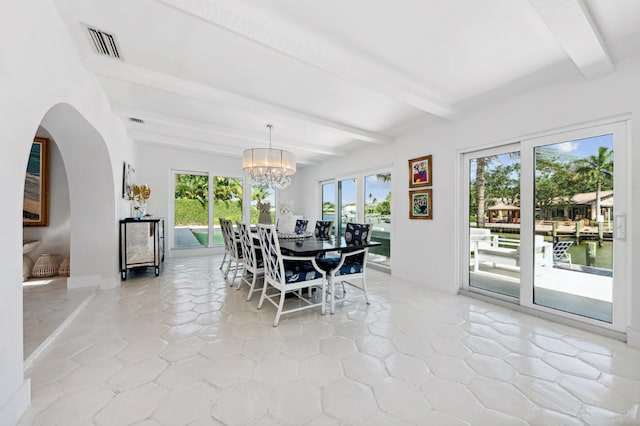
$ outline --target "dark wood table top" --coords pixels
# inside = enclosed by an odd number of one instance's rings
[[[280,239],[279,243],[282,254],[290,256],[316,256],[317,254],[324,253],[331,251],[354,251],[363,248],[380,246],[382,243],[373,241],[363,244],[359,244],[347,243],[343,237],[331,237],[326,239],[311,237],[310,238],[290,239]]]

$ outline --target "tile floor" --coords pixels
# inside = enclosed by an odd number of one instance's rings
[[[29,360],[43,343],[58,330],[69,317],[83,304],[93,297],[96,293],[96,289],[84,289],[66,290],[66,277],[57,277],[33,279],[23,282],[23,321],[24,359]]]
[[[226,285],[219,270],[219,256],[168,260],[160,277],[151,273],[133,274],[119,289],[101,291],[25,374],[32,379],[32,404],[20,425],[196,425],[285,424],[302,425],[363,424],[370,425],[418,424],[448,425],[461,424],[493,425],[536,424],[595,424],[640,424],[640,352],[619,342],[469,298],[430,291],[369,269],[370,306],[361,301],[339,304],[335,316],[309,311],[283,316],[279,328],[272,327],[274,308],[266,304],[260,312],[256,308],[258,298],[245,302],[246,286],[237,292]]]

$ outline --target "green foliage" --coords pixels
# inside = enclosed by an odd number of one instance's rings
[[[492,169],[488,170],[485,175],[485,199],[502,200],[503,204],[516,205],[519,203],[520,189],[520,163],[515,163],[507,166],[499,165]]]
[[[203,208],[208,203],[208,176],[200,175],[178,174],[176,177],[175,200],[182,199],[197,200]]]
[[[176,226],[189,226],[206,225],[208,222],[208,201],[203,205],[200,200],[194,199],[188,199],[182,198],[175,200],[175,222]]]
[[[381,215],[387,215],[391,214],[391,205],[390,200],[385,200],[380,202],[376,205],[374,209],[375,213],[377,213]]]
[[[208,202],[203,206],[198,200],[188,199],[175,199],[175,218],[176,226],[206,226],[208,222]],[[236,201],[228,202],[215,199],[214,204],[215,225],[219,224],[217,219],[220,217],[227,218],[235,222],[242,219],[242,201]]]
[[[237,178],[229,178],[216,176],[214,179],[214,196],[215,200],[226,201],[238,200],[242,201],[242,180]]]

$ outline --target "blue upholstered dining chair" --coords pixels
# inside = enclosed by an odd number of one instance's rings
[[[320,307],[323,315],[325,314],[326,282],[326,272],[319,268],[314,257],[308,257],[286,256],[282,255],[275,226],[273,225],[258,224],[258,232],[263,257],[265,278],[258,309],[262,308],[264,301],[267,300],[277,308],[275,319],[273,324],[275,328],[279,323],[281,315],[311,308]],[[285,294],[291,292],[304,302],[303,306],[284,310]],[[298,290],[313,287],[321,287],[321,297],[319,301],[303,297],[303,292]],[[269,287],[275,289],[276,293],[268,294]]]
[[[220,218],[221,229],[225,240],[225,249],[228,249],[229,261],[228,259],[227,267],[224,273],[224,278],[227,279],[231,269],[233,269],[234,274],[230,284],[232,286],[234,283],[237,276],[238,269],[242,266],[242,248],[241,243],[236,236],[231,220]]]
[[[330,311],[332,315],[335,311],[335,285],[336,281],[340,281],[343,291],[340,300],[344,300],[359,297],[364,297],[367,304],[369,304],[366,280],[366,263],[368,252],[368,247],[352,251],[342,252],[339,258],[332,258],[318,259],[318,263],[320,267],[328,271],[328,275],[330,299]],[[369,243],[371,237],[370,224],[347,223],[345,231],[345,240],[349,245],[357,246]],[[349,297],[347,295],[345,284],[358,289],[359,293]],[[360,280],[362,285],[356,285],[352,280]]]
[[[297,219],[295,224],[294,233],[298,235],[304,234],[307,228],[308,224],[308,220],[306,219]]]
[[[259,275],[264,275],[264,270],[262,252],[260,248],[255,246],[251,232],[250,224],[238,221],[236,223],[240,238],[242,248],[243,266],[243,273],[240,278],[241,279],[238,285],[239,290],[243,282],[247,284],[250,288],[246,300],[248,301],[251,299],[254,292],[261,290],[261,288],[255,288],[256,282]],[[253,277],[250,283],[248,277],[249,273]]]
[[[314,234],[316,238],[329,238],[331,234],[331,229],[334,221],[317,220],[315,226]]]

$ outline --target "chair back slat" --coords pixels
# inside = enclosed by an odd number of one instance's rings
[[[331,221],[317,220],[315,226],[314,234],[316,238],[329,238],[330,236],[331,230],[333,223],[333,221]]]
[[[238,221],[236,223],[237,227],[240,237],[244,266],[252,270],[257,267],[257,263],[256,251],[251,232],[249,224]]]
[[[297,234],[302,234],[306,231],[308,223],[308,219],[297,219],[295,224],[294,233]]]
[[[361,245],[364,243],[369,243],[370,239],[371,239],[370,224],[366,223],[354,223],[350,222],[346,224],[345,237],[345,241],[349,244],[357,245]]]
[[[231,220],[221,218],[220,220],[221,228],[223,233],[223,237],[225,242],[225,249],[229,251],[230,254],[236,258],[241,257],[241,253],[239,251],[238,243],[236,240],[232,222]]]
[[[285,282],[285,272],[275,225],[257,224],[260,243],[263,256],[265,275],[266,279],[270,279],[276,282],[284,284]]]

